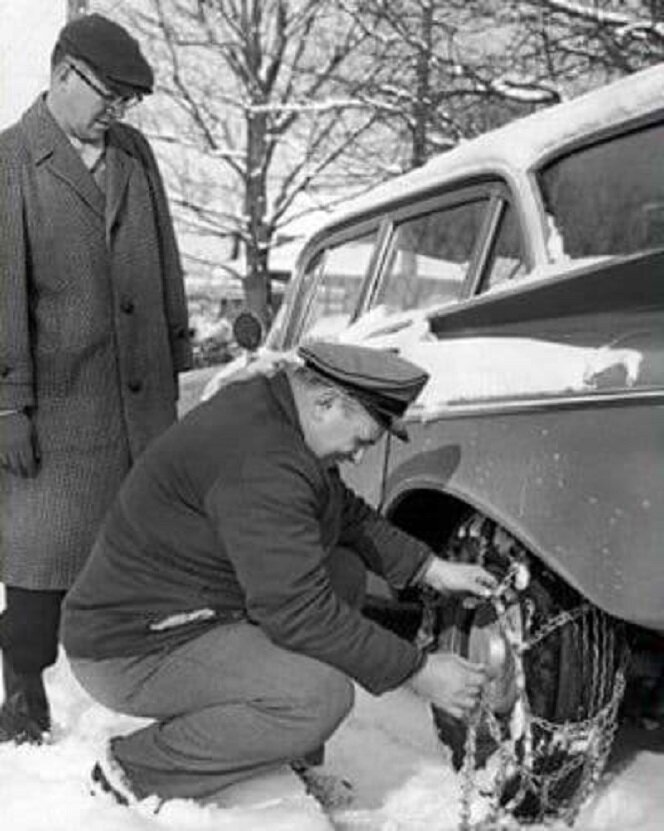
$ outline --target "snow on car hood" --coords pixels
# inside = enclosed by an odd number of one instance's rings
[[[577,394],[601,389],[604,372],[620,370],[626,386],[633,386],[638,379],[643,353],[634,349],[613,347],[609,344],[598,347],[583,347],[532,338],[510,337],[466,337],[447,340],[437,338],[430,332],[429,319],[441,308],[392,313],[379,305],[339,332],[311,331],[308,339],[333,340],[376,348],[394,350],[429,373],[429,380],[407,415],[427,420],[451,406],[543,395]],[[227,383],[245,379],[259,373],[272,374],[287,363],[297,362],[296,352],[280,352],[263,348],[250,358],[245,355],[226,365],[206,386],[201,399],[206,400]]]
[[[598,389],[603,374],[612,369],[622,370],[625,385],[633,386],[638,377],[643,354],[636,350],[611,346],[585,347],[521,337],[469,337],[441,340],[433,337],[428,324],[431,310],[389,315],[379,307],[360,318],[337,337],[340,341],[378,348],[393,349],[428,372],[430,379],[408,414],[426,419],[451,405],[547,394],[579,393]]]

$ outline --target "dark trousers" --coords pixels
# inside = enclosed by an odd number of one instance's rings
[[[223,624],[167,652],[98,661],[70,658],[73,674],[92,697],[113,710],[156,720],[131,734],[115,738],[111,745],[112,753],[121,766],[138,797],[156,794],[165,799],[188,798],[223,804],[222,792],[230,785],[318,751],[348,713],[353,703],[353,685],[343,673],[321,661],[275,646],[258,626],[243,621]],[[348,603],[359,608],[364,598],[366,568],[357,555],[348,549],[338,547],[330,556],[327,563],[333,588]]]
[[[28,674],[39,673],[56,662],[57,656],[61,607],[65,592],[52,590],[31,590],[15,587],[5,586],[6,608],[0,616],[0,647],[4,658],[16,672]]]

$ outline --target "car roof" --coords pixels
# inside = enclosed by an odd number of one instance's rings
[[[527,171],[551,154],[594,133],[664,108],[664,64],[659,64],[559,104],[544,109],[471,139],[463,141],[453,149],[434,157],[423,166],[393,179],[352,200],[329,218],[313,236],[312,242],[332,229],[362,215],[371,213],[391,204],[430,190],[437,185],[465,177],[514,171]]]

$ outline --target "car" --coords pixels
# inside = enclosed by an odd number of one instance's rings
[[[346,482],[399,526],[430,544],[442,557],[483,564],[497,575],[500,587],[491,602],[477,605],[412,592],[388,599],[414,614],[416,635],[427,649],[453,649],[492,668],[482,716],[469,726],[433,710],[437,728],[472,789],[478,765],[494,770],[491,811],[531,821],[558,815],[570,822],[603,768],[616,727],[629,644],[635,633],[652,633],[661,650],[664,616],[664,68],[660,64],[470,140],[364,195],[326,222],[305,244],[278,317],[254,365],[260,369],[309,339],[334,339],[394,350],[429,371],[430,380],[407,414],[408,444],[387,435],[355,466],[343,466]]]

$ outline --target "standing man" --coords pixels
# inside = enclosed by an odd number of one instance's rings
[[[416,647],[361,615],[367,569],[383,575],[394,588],[420,582],[440,591],[467,591],[484,597],[496,583],[481,566],[446,563],[420,542],[390,524],[344,486],[336,465],[355,460],[387,430],[403,435],[398,419],[426,382],[426,373],[393,354],[344,344],[313,343],[299,349],[303,364],[228,385],[154,442],[129,475],[105,521],[91,556],[64,604],[63,642],[76,677],[92,696],[113,710],[157,720],[136,732],[112,740],[108,759],[95,767],[92,779],[124,804],[149,795],[215,802],[228,785],[284,763],[316,753],[353,706],[353,679],[375,695],[405,684],[457,718],[476,707],[485,677],[485,669],[451,654],[424,654]]]
[[[6,607],[0,625],[5,696],[0,713],[0,741],[40,741],[51,722],[41,672],[56,660],[61,600],[88,556],[101,520],[130,467],[149,442],[175,420],[179,372],[192,366],[181,266],[162,181],[149,145],[138,131],[119,122],[128,110],[153,90],[153,74],[136,41],[122,27],[95,13],[72,21],[63,28],[53,51],[50,89],[29,108],[19,122],[0,134],[0,279],[2,283],[0,329],[0,576],[6,588]]]

